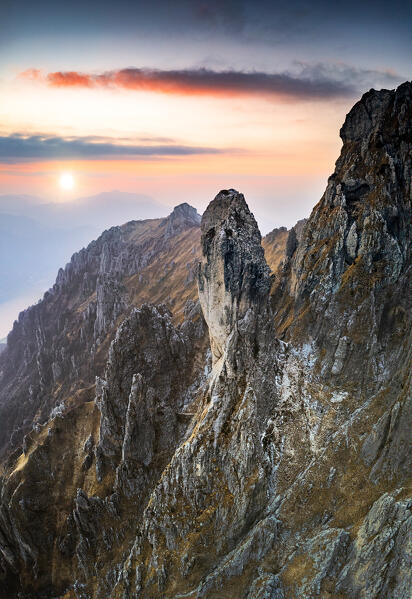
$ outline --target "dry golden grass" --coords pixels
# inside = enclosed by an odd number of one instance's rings
[[[139,272],[127,279],[125,283],[131,297],[133,305],[139,306],[145,303],[158,304],[165,303],[173,313],[177,321],[182,321],[184,307],[187,301],[197,299],[197,290],[196,275],[197,263],[200,258],[200,228],[193,227],[170,240],[167,249],[161,251],[154,261]]]
[[[262,241],[262,245],[264,249],[265,254],[265,258],[272,272],[276,272],[278,268],[284,259],[285,253],[286,244],[289,232],[287,231],[279,231],[277,234],[275,239],[273,241],[270,234],[264,237]]]

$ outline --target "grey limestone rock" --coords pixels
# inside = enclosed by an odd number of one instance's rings
[[[392,495],[385,494],[375,502],[365,518],[354,541],[348,551],[347,561],[338,578],[337,591],[344,592],[349,598],[374,599],[378,597],[384,599],[407,599],[410,595],[410,574],[412,563],[412,516],[411,512],[412,500],[397,500],[398,491]]]
[[[242,194],[233,189],[222,190],[206,209],[201,222],[202,257],[197,272],[199,301],[189,300],[180,321],[163,305],[126,309],[127,295],[115,273],[120,268],[127,278],[177,231],[198,226],[198,214],[185,204],[159,225],[160,235],[136,252],[128,241],[135,226],[113,229],[60,273],[53,292],[60,302],[62,289],[80,294],[102,282],[101,295],[82,299],[84,340],[110,327],[120,312],[124,317],[110,345],[105,367],[96,372],[95,401],[83,402],[78,409],[67,409],[26,436],[24,454],[13,456],[1,482],[0,537],[0,580],[11,595],[39,593],[90,599],[289,599],[314,598],[407,599],[411,586],[410,450],[411,352],[411,157],[412,85],[408,83],[393,91],[369,92],[351,110],[341,131],[343,149],[325,193],[308,220],[295,226],[274,281],[265,259],[259,230]],[[35,360],[36,378],[30,377],[34,394],[51,389],[49,379],[65,377],[67,364],[82,369],[73,347],[50,346],[45,304],[22,315],[10,347],[17,353],[23,338],[31,340],[25,361]],[[60,311],[57,326],[62,336],[74,330],[65,310]],[[93,261],[93,274],[85,275],[84,263]],[[176,255],[159,272],[166,277]],[[64,448],[64,458],[57,467],[57,448]],[[56,509],[64,503],[64,525]],[[43,534],[34,539],[28,523]],[[203,340],[207,323],[211,349]],[[102,345],[85,345],[97,354]],[[10,355],[2,365],[10,370]],[[52,561],[52,577],[45,564]]]
[[[202,245],[203,257],[198,274],[199,298],[209,330],[213,360],[217,361],[223,357],[227,342],[231,336],[237,335],[239,330],[253,330],[260,306],[266,309],[267,300],[271,285],[270,271],[264,258],[260,234],[255,219],[248,209],[243,195],[232,189],[221,191],[211,203],[202,218]]]

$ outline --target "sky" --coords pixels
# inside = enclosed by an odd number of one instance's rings
[[[291,225],[297,217],[306,216],[332,169],[340,148],[338,132],[346,114],[355,101],[372,86],[392,88],[412,76],[411,2],[291,2],[193,1],[111,2],[2,0],[0,12],[0,191],[4,193],[29,193],[59,202],[112,189],[148,194],[172,207],[183,196],[202,209],[221,187],[243,188],[270,222]],[[73,173],[74,188],[66,192],[58,186],[61,172]],[[285,196],[291,212],[289,219],[281,205]]]
[[[350,107],[370,88],[392,88],[412,77],[412,2],[350,1],[339,3],[320,1],[157,1],[93,1],[3,0],[0,4],[0,194],[28,194],[49,202],[62,203],[112,190],[144,195],[170,208],[186,200],[201,212],[220,189],[232,187],[244,192],[264,234],[276,226],[290,226],[307,215],[321,196],[340,150],[339,130]]]

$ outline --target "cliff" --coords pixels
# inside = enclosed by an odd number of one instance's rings
[[[68,406],[92,398],[95,377],[102,374],[110,344],[120,323],[133,307],[143,304],[146,293],[156,301],[167,301],[169,295],[177,317],[181,318],[186,300],[195,299],[194,271],[197,261],[200,217],[192,207],[182,204],[176,208],[168,218],[143,221],[133,221],[121,227],[114,227],[73,256],[69,264],[59,271],[55,284],[38,304],[21,313],[8,337],[7,348],[2,354],[0,364],[0,419],[3,424],[0,431],[0,449],[3,453],[21,444],[24,435],[35,424],[43,424],[56,406]],[[165,287],[164,282],[175,278],[182,297],[173,297],[173,289]],[[151,270],[158,269],[154,275]]]
[[[21,317],[1,358],[9,392],[15,392],[10,362],[12,355],[18,372],[30,373],[30,358],[22,365],[25,322],[42,322],[36,331],[36,347],[57,351],[63,337],[45,331],[46,313],[55,293],[70,315],[66,336],[87,302],[95,307],[80,355],[86,367],[99,376],[87,393],[50,414],[49,381],[40,365],[35,372],[43,392],[10,416],[10,423],[34,421],[35,426],[24,438],[24,445],[4,462],[1,485],[0,532],[0,596],[31,598],[294,599],[303,597],[381,599],[406,599],[410,592],[411,508],[408,417],[411,409],[411,216],[412,84],[406,83],[394,91],[368,92],[350,111],[341,130],[343,148],[325,193],[308,220],[288,231],[275,231],[263,241],[243,195],[234,189],[222,190],[205,210],[199,230],[198,218],[188,207],[178,208],[168,220],[126,225],[107,246],[99,239],[99,251],[82,254],[99,262],[87,293],[78,281],[90,278],[73,262],[57,287],[44,302]],[[90,342],[106,349],[99,354],[104,365],[86,358]],[[169,289],[168,306],[141,304],[140,298],[165,301]],[[36,362],[49,367],[50,355],[37,351]],[[186,268],[193,234],[194,267]],[[10,414],[11,399],[3,401],[4,414]],[[63,370],[57,381],[68,384]],[[44,408],[43,420],[32,417]],[[101,274],[104,292],[97,292]]]

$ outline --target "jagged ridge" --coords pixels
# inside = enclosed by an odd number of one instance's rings
[[[411,583],[408,556],[411,531],[407,420],[411,399],[411,312],[410,308],[411,144],[412,85],[407,83],[395,91],[369,92],[350,112],[342,129],[343,149],[325,194],[305,224],[292,230],[285,239],[284,262],[272,278],[264,257],[259,231],[242,195],[232,189],[219,193],[202,218],[202,257],[198,272],[199,294],[211,341],[210,355],[204,341],[204,325],[195,303],[188,304],[185,321],[176,327],[165,308],[145,307],[129,315],[113,340],[103,380],[98,383],[94,400],[56,418],[28,438],[24,452],[4,476],[0,520],[3,578],[9,596],[50,597],[59,593],[67,598],[237,598],[249,599],[314,597],[407,599]],[[71,458],[72,476],[57,477],[56,456],[61,445]],[[32,511],[36,513],[36,531],[46,530],[43,555],[27,530]],[[51,505],[64,507],[57,525],[47,512]],[[49,473],[38,495],[39,473]],[[50,504],[45,498],[50,489],[54,494]],[[60,433],[75,428],[76,436]]]

